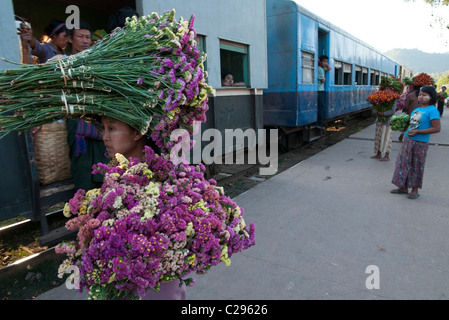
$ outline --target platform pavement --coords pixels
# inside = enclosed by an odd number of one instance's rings
[[[445,108],[446,115],[442,118],[442,131],[431,138],[425,171],[423,188],[419,200],[410,200],[405,196],[388,193],[393,187],[391,181],[396,157],[402,145],[397,139],[398,133],[394,133],[390,162],[383,162],[372,159],[374,130],[373,125],[260,184],[233,199],[245,209],[244,216],[247,223],[254,222],[256,226],[256,246],[231,257],[232,262],[230,268],[221,264],[211,269],[206,275],[196,276],[196,284],[187,290],[187,299],[202,300],[265,299],[269,300],[314,299],[318,300],[339,299],[389,300],[416,299],[449,299],[449,185],[449,109]],[[86,299],[85,295],[80,295],[74,290],[67,290],[64,285],[39,296],[37,299]],[[375,265],[379,272],[379,288],[368,289],[366,284],[368,277],[375,275],[367,267]]]

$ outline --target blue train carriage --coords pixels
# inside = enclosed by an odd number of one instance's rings
[[[325,55],[329,57],[329,63],[332,69],[326,73],[325,92],[325,106],[323,113],[325,123],[356,113],[370,110],[371,106],[365,99],[376,90],[382,76],[399,75],[400,65],[368,45],[302,7],[293,1],[283,0],[267,0],[268,89],[264,93],[264,126],[269,127],[276,127],[280,129],[279,136],[283,139],[280,143],[289,148],[299,145],[306,141],[310,141],[322,134],[323,130],[316,130],[318,116],[317,83],[318,56]]]
[[[202,135],[202,150],[212,142],[217,143],[213,148],[208,148],[215,157],[215,163],[219,163],[223,156],[248,147],[247,138],[240,142],[236,139],[225,139],[225,130],[241,130],[245,132],[249,129],[254,130],[263,129],[263,90],[268,87],[267,64],[266,17],[266,0],[221,0],[215,1],[193,0],[188,1],[170,0],[142,0],[136,2],[139,11],[146,15],[152,12],[162,12],[175,8],[177,18],[189,19],[191,15],[195,13],[195,22],[194,27],[197,33],[197,41],[201,50],[207,54],[207,59],[205,65],[208,75],[207,81],[215,90],[214,95],[209,97],[209,109],[206,114],[207,122],[200,127],[203,134],[207,129],[216,129],[220,134],[222,141],[217,141],[213,138]],[[222,83],[222,77],[230,72],[233,76],[235,86],[229,86]]]

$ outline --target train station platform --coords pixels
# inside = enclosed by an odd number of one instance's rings
[[[390,161],[386,162],[372,159],[374,144],[374,125],[369,127],[309,158],[238,196],[234,200],[245,209],[244,216],[247,223],[253,222],[256,226],[256,245],[231,257],[231,266],[227,267],[222,264],[213,268],[205,275],[194,275],[197,284],[187,290],[187,300],[283,300],[302,299],[325,300],[340,299],[356,300],[449,299],[449,183],[449,109],[445,108],[442,120],[442,132],[431,136],[424,177],[424,183],[420,198],[412,200],[403,195],[391,194],[390,190],[394,188],[391,183],[396,157],[402,145],[398,140],[399,133],[394,132]],[[64,285],[41,295],[36,299],[85,299],[86,295],[66,289]]]

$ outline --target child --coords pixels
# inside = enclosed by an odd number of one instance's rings
[[[247,85],[243,82],[239,82],[235,83],[234,80],[233,75],[230,73],[224,73],[222,76],[222,87],[244,87]]]
[[[441,127],[440,122],[440,115],[435,105],[437,101],[437,94],[434,86],[423,86],[420,91],[418,98],[420,106],[411,113],[410,125],[406,132],[402,148],[397,158],[392,183],[399,188],[389,191],[395,194],[408,194],[409,199],[416,199],[420,196],[417,189],[422,187],[425,161],[428,148],[428,144],[431,134],[440,132]],[[412,188],[409,195],[408,188]]]

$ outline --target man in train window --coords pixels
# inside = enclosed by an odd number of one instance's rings
[[[325,73],[331,69],[328,63],[329,58],[325,55],[321,55],[318,60],[318,89],[317,87],[318,95],[318,125],[324,128],[324,122],[325,102],[325,85],[326,77]]]

